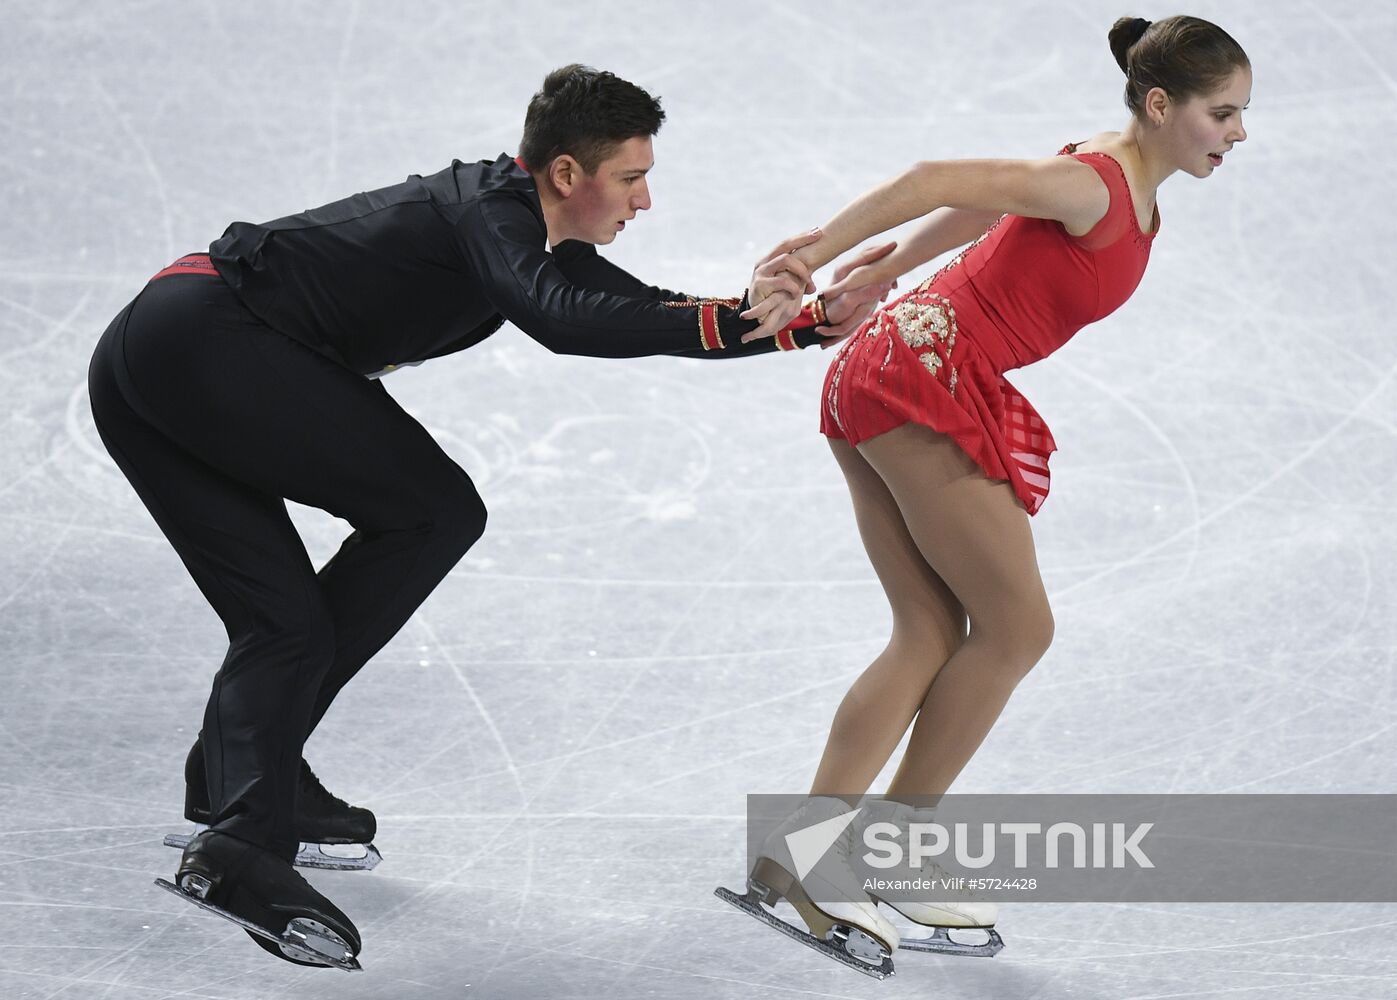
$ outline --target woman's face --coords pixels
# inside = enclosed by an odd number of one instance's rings
[[[1243,111],[1250,101],[1252,77],[1249,67],[1237,68],[1221,87],[1208,94],[1194,96],[1181,103],[1170,103],[1163,111],[1163,127],[1177,166],[1196,177],[1206,177],[1223,164],[1225,154],[1237,143],[1245,140],[1247,136],[1242,120]]]

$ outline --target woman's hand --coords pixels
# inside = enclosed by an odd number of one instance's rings
[[[804,294],[816,290],[809,270],[793,252],[820,240],[821,230],[814,229],[782,241],[755,266],[747,295],[749,309],[741,314],[742,318],[760,320],[760,325],[742,338],[744,343],[760,337],[771,336],[786,326],[798,314]]]
[[[834,283],[824,290],[827,303],[840,296],[869,285],[895,285],[898,274],[896,270],[887,266],[886,258],[896,247],[896,242],[866,249],[837,269],[834,276]]]
[[[894,241],[880,246],[868,248],[840,265],[834,273],[835,284],[825,291],[825,313],[829,322],[821,348],[827,348],[844,340],[861,326],[897,284],[895,277],[890,280],[847,281],[855,271],[866,270],[870,275],[876,272],[875,263],[887,257],[898,246]]]

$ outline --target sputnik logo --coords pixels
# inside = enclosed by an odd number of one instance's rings
[[[816,865],[861,810],[857,808],[850,811],[785,835],[785,842],[797,870],[797,879],[803,880]]]

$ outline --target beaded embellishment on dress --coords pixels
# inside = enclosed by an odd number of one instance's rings
[[[954,397],[958,376],[957,367],[951,360],[957,337],[957,322],[954,308],[947,298],[930,290],[928,280],[880,315],[880,322],[891,328],[917,356],[919,361],[928,372],[946,385],[950,395]],[[893,345],[889,342],[889,361]]]
[[[949,366],[949,359],[955,345],[957,328],[954,308],[944,296],[919,288],[888,310],[885,317],[894,324],[900,338],[916,353],[921,364],[934,376],[938,375],[943,366]],[[955,367],[950,365],[951,379],[949,387],[954,396]]]
[[[930,280],[871,317],[846,343],[836,359],[828,383],[826,401],[829,413],[835,424],[843,430],[838,401],[845,365],[860,340],[886,335],[889,339],[882,366],[891,363],[894,349],[893,334],[897,335],[914,353],[925,369],[945,385],[950,395],[954,399],[959,376],[958,366],[950,361],[957,337],[957,322],[954,308],[944,296],[929,290]]]

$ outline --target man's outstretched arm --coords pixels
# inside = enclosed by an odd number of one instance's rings
[[[458,243],[494,307],[527,334],[557,353],[619,358],[655,355],[734,356],[778,349],[780,344],[759,342],[743,345],[740,338],[758,325],[740,317],[744,299],[673,299],[649,297],[649,287],[607,263],[583,262],[583,269],[608,288],[596,289],[573,282],[545,247],[537,215],[524,198],[503,193],[478,199],[458,225]],[[796,335],[795,344],[802,347],[823,339],[814,330]],[[593,251],[593,261],[602,261]]]
[[[827,313],[824,299],[811,300],[788,326],[773,336],[731,346],[725,351],[690,350],[678,352],[673,356],[701,358],[730,358],[798,349],[817,343],[824,345],[850,331],[869,315],[888,288],[878,287],[843,299],[831,299]],[[698,297],[649,285],[601,256],[594,245],[581,241],[569,241],[553,248],[553,257],[559,269],[572,283],[588,288],[627,296],[674,303],[694,303],[703,301]],[[779,276],[789,255],[784,243],[775,248],[754,270],[754,280],[761,281]],[[890,246],[865,252],[847,267],[881,258],[894,248]],[[800,281],[790,274],[780,283],[787,294],[798,296],[802,290]],[[747,308],[744,300],[730,299],[739,310]],[[819,234],[810,234],[808,242],[814,242]]]

